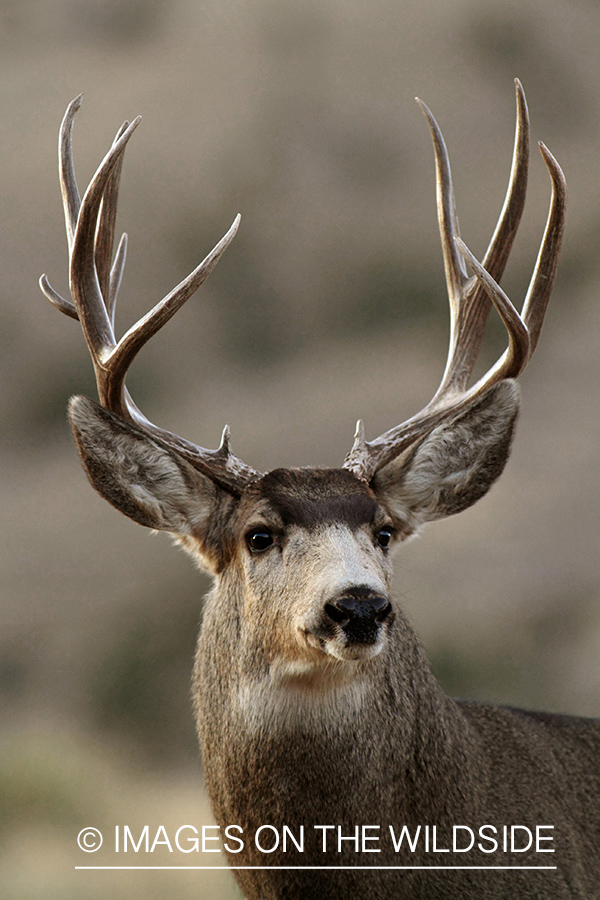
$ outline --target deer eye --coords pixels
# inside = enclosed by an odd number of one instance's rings
[[[246,537],[247,544],[251,552],[256,553],[261,553],[268,549],[274,542],[272,535],[266,528],[256,528],[249,532]]]
[[[378,544],[383,550],[387,550],[389,548],[393,532],[390,527],[386,527],[379,530],[376,535],[376,539]]]

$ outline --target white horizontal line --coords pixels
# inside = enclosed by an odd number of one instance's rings
[[[497,865],[467,866],[446,866],[438,865],[420,866],[416,865],[410,866],[378,866],[374,865],[358,866],[326,865],[320,866],[193,866],[76,866],[75,870],[221,870],[225,871],[232,870],[358,870],[421,870],[425,869],[442,870],[556,870],[558,866],[548,865],[533,866],[527,865],[505,866]]]

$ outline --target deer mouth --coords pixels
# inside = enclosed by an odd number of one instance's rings
[[[375,639],[368,642],[362,641],[350,641],[342,634],[337,634],[325,637],[308,632],[305,635],[307,643],[313,648],[318,650],[327,656],[344,661],[353,662],[372,659],[380,653],[385,643],[385,632],[380,633]]]

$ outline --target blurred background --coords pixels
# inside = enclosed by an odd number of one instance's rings
[[[428,130],[412,98],[423,98],[437,117],[449,146],[463,236],[481,258],[502,204],[510,166],[514,126],[514,76],[522,78],[530,106],[533,146],[528,205],[503,285],[520,306],[535,259],[549,201],[549,180],[534,142],[543,138],[565,169],[569,187],[568,223],[559,277],[536,358],[522,379],[523,407],[511,461],[500,483],[470,512],[436,525],[398,554],[396,588],[444,686],[455,695],[585,715],[600,715],[600,575],[598,570],[600,325],[600,6],[591,0],[342,0],[3,0],[0,9],[1,372],[2,571],[0,644],[0,880],[6,900],[240,897],[227,872],[75,872],[74,865],[91,864],[74,842],[79,828],[210,823],[188,696],[192,658],[207,581],[163,535],[153,536],[111,509],[87,484],[67,428],[64,409],[71,393],[96,393],[78,324],[56,313],[36,284],[42,271],[62,294],[67,292],[66,245],[56,170],[56,138],[67,102],[85,91],[73,134],[79,183],[84,188],[124,118],[145,116],[126,153],[119,220],[131,243],[119,309],[120,334],[187,274],[242,212],[241,231],[209,281],[141,355],[128,380],[134,397],[152,420],[208,447],[217,446],[224,422],[232,424],[234,452],[261,471],[278,465],[341,464],[360,415],[371,438],[424,406],[444,371],[448,313],[436,220],[433,158]],[[485,351],[488,361],[503,348],[502,330],[492,323]]]

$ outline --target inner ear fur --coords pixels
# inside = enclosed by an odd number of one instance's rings
[[[469,507],[486,494],[503,470],[508,458],[519,408],[519,389],[513,380],[504,380],[491,389],[473,406],[450,422],[437,427],[426,438],[381,469],[374,478],[371,486],[405,532],[414,532],[424,523],[455,514]]]
[[[85,397],[74,397],[69,404],[69,418],[83,465],[93,487],[118,510],[138,523],[153,529],[162,530],[182,536],[193,536],[201,538],[208,528],[208,521],[222,491],[207,477],[192,467],[186,460],[151,437],[135,425],[127,422]]]

